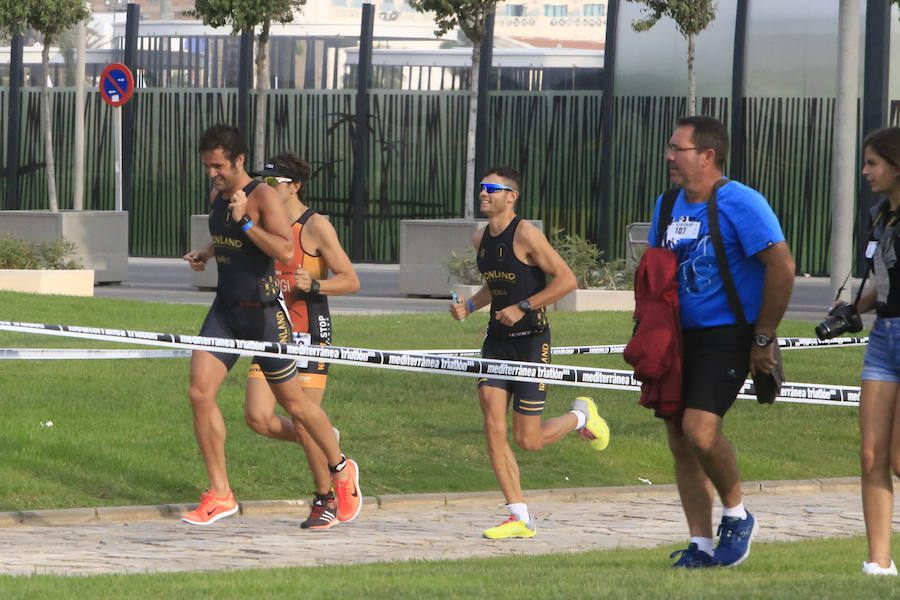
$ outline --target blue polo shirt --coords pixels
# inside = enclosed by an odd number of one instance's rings
[[[708,225],[706,202],[694,204],[688,203],[682,190],[675,201],[671,221],[679,226],[674,229],[668,228],[662,244],[675,252],[679,265],[678,272],[681,327],[688,329],[736,324],[736,320],[728,302],[719,273]],[[771,245],[785,240],[780,224],[766,199],[758,192],[738,182],[730,181],[718,189],[717,196],[720,229],[730,269],[744,309],[747,322],[752,324],[757,320],[762,299],[762,290],[765,267],[755,255]],[[661,200],[661,195],[655,205],[653,220],[648,238],[651,246],[656,246],[657,229]]]

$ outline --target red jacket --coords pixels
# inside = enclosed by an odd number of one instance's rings
[[[654,409],[657,417],[670,418],[682,413],[682,335],[679,316],[677,269],[677,259],[672,251],[660,248],[649,248],[643,256],[635,275],[635,311],[636,331],[625,349],[624,359],[635,368],[634,377],[643,383],[639,404]]]

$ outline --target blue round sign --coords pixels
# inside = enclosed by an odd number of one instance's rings
[[[120,106],[128,101],[132,97],[134,89],[133,75],[128,67],[120,63],[112,63],[106,67],[101,75],[100,82],[100,90],[102,98],[111,106]]]

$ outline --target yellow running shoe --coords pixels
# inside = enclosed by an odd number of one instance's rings
[[[516,519],[514,515],[510,515],[508,519],[502,523],[483,532],[484,537],[491,539],[520,538],[530,538],[535,536],[536,532],[536,527],[530,528],[524,521]]]
[[[599,416],[595,403],[592,398],[584,396],[576,398],[572,404],[572,409],[584,413],[587,418],[585,426],[579,430],[582,439],[590,442],[591,446],[597,451],[601,451],[608,447],[610,436],[610,430],[605,420]]]
[[[228,495],[223,499],[217,498],[211,489],[202,495],[202,499],[198,508],[186,514],[182,517],[182,521],[195,525],[200,525],[205,526],[213,523],[220,519],[236,513],[239,509],[231,490],[229,490]]]

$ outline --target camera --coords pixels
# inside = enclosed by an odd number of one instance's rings
[[[856,333],[863,329],[862,321],[855,304],[845,303],[841,303],[831,308],[828,313],[829,316],[815,328],[815,332],[819,340],[831,339],[838,336],[846,332]]]

